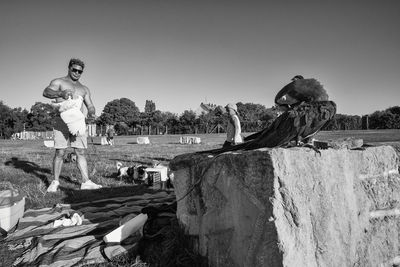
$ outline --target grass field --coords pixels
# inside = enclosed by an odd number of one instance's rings
[[[395,129],[393,130],[363,130],[341,131],[326,131],[318,133],[315,139],[324,140],[333,140],[341,138],[352,137],[363,139],[365,143],[369,143],[374,144],[379,143],[383,143],[400,142],[400,130]]]
[[[224,140],[226,134],[196,135],[201,138],[202,143],[197,145],[187,145],[179,144],[179,135],[149,136],[151,144],[145,145],[136,144],[136,136],[116,136],[114,146],[101,146],[99,137],[95,137],[87,150],[87,158],[91,180],[102,185],[107,188],[101,190],[101,194],[78,190],[80,186],[80,174],[75,164],[69,163],[64,164],[60,179],[60,190],[56,193],[46,193],[46,189],[52,178],[52,161],[54,154],[54,149],[45,147],[42,140],[27,141],[17,140],[0,140],[0,184],[10,184],[21,192],[26,195],[26,209],[35,208],[50,207],[57,203],[71,203],[108,197],[134,194],[134,186],[117,179],[115,162],[119,161],[128,166],[135,164],[150,164],[156,161],[166,165],[177,155],[220,147]],[[347,131],[321,132],[315,137],[320,140],[327,140],[350,137],[363,138],[365,143],[375,144],[400,142],[400,130],[373,130],[369,131]],[[0,257],[4,258],[8,253],[0,243]],[[8,263],[12,263],[13,255],[10,254]]]
[[[86,194],[81,196],[73,190],[80,188],[80,174],[74,163],[64,163],[60,179],[61,186],[59,192],[52,194],[46,194],[46,189],[52,178],[52,161],[54,154],[54,149],[45,147],[42,140],[1,140],[0,144],[1,148],[0,157],[1,162],[0,169],[0,182],[9,182],[17,189],[24,193],[27,197],[26,208],[40,208],[59,203],[70,201],[74,192],[76,197],[83,198]],[[223,135],[214,135],[208,137],[202,136],[203,143],[198,145],[185,145],[179,144],[179,136],[150,136],[151,144],[145,145],[137,145],[135,136],[116,136],[114,146],[101,146],[99,137],[93,138],[94,144],[89,144],[87,155],[90,176],[93,181],[109,188],[111,194],[126,183],[117,179],[116,161],[122,162],[126,167],[135,164],[151,164],[155,161],[167,165],[172,158],[179,154],[208,149],[216,147],[225,140]]]

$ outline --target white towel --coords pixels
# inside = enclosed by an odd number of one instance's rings
[[[73,100],[71,97],[69,99],[59,103],[52,103],[59,109],[61,118],[66,124],[71,134],[76,135],[84,135],[86,132],[85,115],[81,112],[81,108],[83,101],[83,97],[79,96]]]

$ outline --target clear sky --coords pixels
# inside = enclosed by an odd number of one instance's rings
[[[92,91],[92,98],[99,116],[107,102],[124,97],[132,99],[142,112],[146,100],[153,100],[159,110],[181,114],[185,110],[196,110],[201,102],[224,104],[231,102],[251,102],[271,107],[276,93],[297,74],[318,79],[324,86],[332,100],[337,103],[339,114],[362,115],[400,104],[400,89],[397,81],[400,75],[400,0],[332,1],[243,1],[137,0],[70,0],[66,1],[52,0],[1,0],[0,8],[0,101],[11,107],[21,107],[29,109],[37,101],[49,103],[41,94],[52,78],[66,76],[68,60],[72,57],[78,57],[87,63],[81,81]]]

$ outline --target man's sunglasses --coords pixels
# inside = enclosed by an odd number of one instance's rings
[[[72,68],[71,71],[79,74],[82,74],[83,70],[79,70],[79,69]]]

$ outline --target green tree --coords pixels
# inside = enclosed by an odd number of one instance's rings
[[[400,115],[400,106],[393,106],[395,107],[391,107],[387,109],[386,110],[386,111],[396,115]]]
[[[262,114],[266,112],[266,107],[260,104],[248,103],[244,103],[240,102],[238,103],[237,104],[238,112],[240,116],[243,121],[258,121]]]
[[[376,111],[369,116],[369,123],[370,129],[400,129],[400,107],[396,106],[395,107],[391,107],[383,111]]]
[[[156,114],[156,106],[154,102],[150,100],[146,100],[144,111],[144,112],[140,114],[140,123],[143,128],[144,125],[146,129],[147,127],[147,133],[149,134],[158,133],[159,121],[159,117],[160,113]],[[155,132],[151,131],[155,129]]]
[[[163,112],[162,114],[164,122],[163,122],[165,126],[165,133],[168,134],[174,134],[179,133],[179,119],[177,114],[169,112]]]
[[[400,108],[399,106],[395,106],[387,109],[386,110],[387,113],[391,114],[391,121],[390,125],[392,129],[400,129]]]
[[[162,128],[166,121],[166,117],[165,117],[164,113],[158,110],[155,110],[152,115],[153,119],[152,120],[152,127],[157,130],[156,131],[155,133],[158,134],[163,131]]]
[[[124,123],[124,127],[120,127],[125,129],[125,125],[128,127],[134,127],[140,120],[139,115],[140,113],[138,108],[132,100],[125,98],[117,99],[111,101],[106,104],[100,116],[97,121],[98,124],[103,125],[114,125],[117,123]],[[116,129],[117,133],[119,131]]]
[[[54,106],[48,103],[36,102],[31,108],[30,112],[27,116],[28,120],[28,122],[25,128],[34,131],[43,131],[52,130],[54,126],[54,117],[57,116],[58,112]]]
[[[214,110],[211,111],[206,113],[204,112],[198,116],[198,118],[199,130],[203,133],[207,133],[218,132],[220,129],[221,126],[223,130],[223,125],[227,124],[226,123],[226,117],[218,115],[218,111]]]
[[[196,119],[196,115],[194,111],[190,110],[185,110],[181,115],[179,118],[180,125],[180,129],[181,133],[185,134],[190,133],[194,133],[195,131]]]
[[[324,130],[357,130],[362,128],[362,121],[360,116],[352,115],[340,114],[336,114],[332,120],[326,125],[321,129]]]
[[[0,101],[0,137],[4,139],[5,138],[9,138],[12,134],[12,128],[10,115],[11,111],[11,108],[4,104],[2,103],[4,102]]]
[[[269,124],[270,120],[274,118],[272,110],[267,110],[265,106],[260,104],[249,103],[245,103],[239,102],[237,105],[238,111],[242,126],[242,132],[251,132],[258,131],[265,127]]]
[[[146,113],[150,114],[156,111],[156,106],[154,102],[150,100],[146,100],[144,111]]]
[[[124,122],[117,122],[116,124],[115,122],[114,128],[116,132],[120,135],[128,135],[129,133],[130,127]]]
[[[5,105],[0,100],[0,138],[10,138],[13,133],[22,132],[24,129],[24,125],[28,123],[28,116],[29,112],[25,109],[20,108],[11,108]]]
[[[29,112],[25,109],[23,109],[20,107],[16,108],[13,108],[11,111],[14,124],[13,131],[16,132],[20,132],[24,130],[24,124],[25,126],[28,122],[28,116]]]

